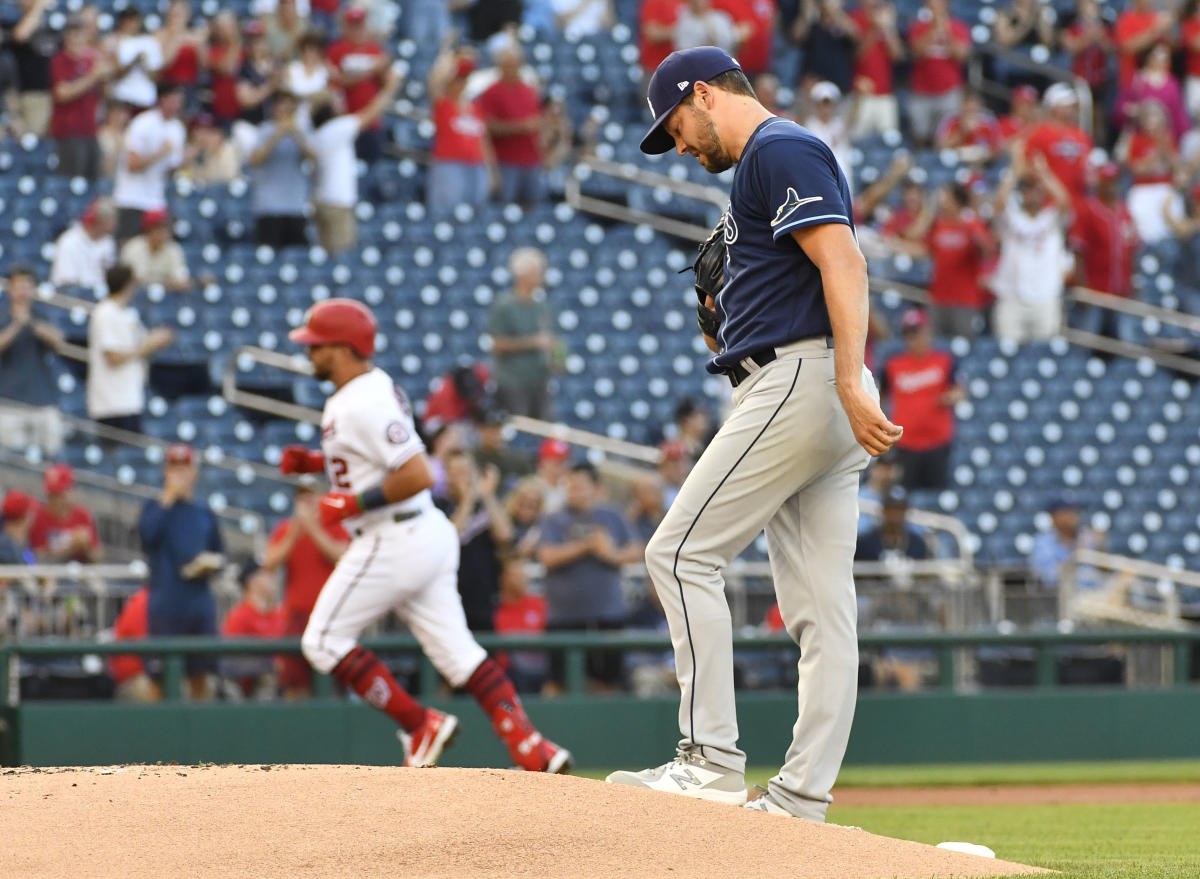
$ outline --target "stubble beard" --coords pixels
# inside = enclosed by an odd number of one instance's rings
[[[703,159],[701,163],[705,170],[712,174],[719,174],[733,166],[734,162],[721,144],[717,130],[710,117],[697,113],[697,118],[702,128],[701,138],[695,149]]]

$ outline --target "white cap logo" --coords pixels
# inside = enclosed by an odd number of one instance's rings
[[[690,83],[687,81],[681,81],[676,84],[681,92],[685,90]]]

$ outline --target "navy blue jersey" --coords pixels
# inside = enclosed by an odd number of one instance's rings
[[[725,285],[715,302],[723,320],[719,336],[722,352],[708,363],[708,372],[719,373],[752,354],[805,338],[832,334],[820,273],[790,234],[798,227],[840,222],[854,228],[850,188],[829,147],[804,127],[777,116],[762,123],[750,137],[737,164],[725,221],[726,256]]]

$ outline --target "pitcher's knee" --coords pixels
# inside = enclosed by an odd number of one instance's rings
[[[332,672],[341,658],[353,648],[354,642],[347,639],[331,638],[310,626],[305,629],[301,639],[301,650],[307,662],[319,673],[328,674]]]
[[[666,583],[673,575],[676,554],[678,550],[678,543],[674,540],[663,538],[661,528],[651,538],[647,544],[645,552],[645,560],[648,572],[655,583]]]

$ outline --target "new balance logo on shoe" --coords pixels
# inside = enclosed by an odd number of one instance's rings
[[[681,791],[687,791],[689,784],[695,787],[699,787],[703,784],[690,769],[685,768],[682,773],[674,772],[670,773],[669,777],[676,782]]]

